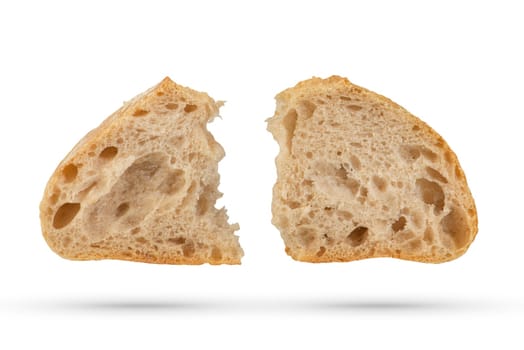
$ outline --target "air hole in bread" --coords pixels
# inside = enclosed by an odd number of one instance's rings
[[[349,105],[345,105],[345,107],[351,111],[359,111],[364,107],[357,105],[351,104]]]
[[[313,158],[313,156],[312,152],[308,151],[307,153],[306,151],[306,158],[311,159]]]
[[[201,216],[208,212],[211,206],[212,202],[211,196],[212,196],[211,190],[210,188],[206,186],[203,190],[198,199],[197,203],[196,212],[198,216]]]
[[[340,166],[336,171],[335,176],[336,174],[337,186],[340,187],[346,188],[354,195],[356,195],[360,187],[360,183],[356,180],[351,177],[348,176],[348,172],[344,165],[340,165]]]
[[[56,189],[50,197],[49,202],[53,205],[57,203],[59,198],[60,198],[61,192],[59,189]]]
[[[464,212],[461,208],[457,207],[452,207],[449,213],[442,219],[440,224],[443,232],[450,237],[453,241],[457,249],[464,248],[469,240],[468,224]]]
[[[184,111],[187,113],[190,113],[194,111],[198,108],[198,106],[193,104],[188,104],[184,107]]]
[[[178,104],[174,103],[167,103],[166,105],[165,103],[165,108],[169,110],[174,110],[178,109]]]
[[[385,192],[387,188],[387,181],[383,178],[375,175],[372,178],[373,183],[378,190],[382,192]]]
[[[189,240],[183,245],[182,250],[183,256],[186,257],[190,258],[191,257],[195,254],[195,246],[192,240]]]
[[[315,238],[315,232],[312,228],[308,227],[299,227],[297,233],[300,244],[306,246],[306,247],[310,245],[314,242]]]
[[[407,161],[414,161],[420,157],[420,146],[404,145],[400,147],[400,154],[403,159]]]
[[[353,216],[350,212],[343,210],[337,210],[336,215],[343,221],[348,221],[352,219],[353,217]]]
[[[293,138],[296,126],[297,118],[297,113],[295,109],[291,109],[284,117],[282,120],[282,123],[285,129],[286,133],[286,138],[287,142],[286,143],[288,150],[290,154],[292,150],[292,138]]]
[[[316,108],[315,104],[307,100],[299,102],[298,111],[303,119],[305,120],[311,118]]]
[[[424,233],[423,240],[429,244],[432,244],[434,240],[434,234],[433,229],[429,226],[425,229]]]
[[[210,255],[211,260],[213,260],[218,261],[222,259],[222,253],[220,249],[218,247],[214,246],[211,251],[211,257]]]
[[[432,151],[425,146],[417,145],[404,145],[400,147],[400,154],[402,158],[406,161],[411,162],[417,160],[421,156],[431,161],[431,162],[435,162],[438,158],[437,154]]]
[[[283,203],[291,209],[295,209],[300,207],[300,203],[296,201],[291,201],[283,199]]]
[[[138,108],[139,109],[136,109],[132,115],[132,116],[137,117],[142,117],[148,114],[149,112],[150,111],[146,110]]]
[[[346,241],[353,247],[355,247],[359,246],[364,243],[367,239],[369,234],[368,232],[368,228],[363,226],[359,226],[354,229],[351,232],[347,237]]]
[[[178,169],[176,169],[171,172],[167,174],[165,178],[159,187],[159,191],[166,194],[171,195],[178,193],[184,186],[186,182],[184,177],[185,171]]]
[[[145,238],[143,237],[139,237],[135,239],[136,242],[140,244],[144,244],[148,242],[149,241]]]
[[[337,169],[336,167],[335,173],[336,177],[337,177],[341,180],[347,180],[349,177],[348,171],[344,165],[342,164],[341,163]]]
[[[65,203],[57,210],[54,216],[53,221],[53,227],[56,229],[60,229],[66,227],[76,216],[80,209],[80,203]]]
[[[113,146],[110,146],[105,148],[100,152],[99,157],[105,160],[109,160],[114,158],[117,154],[118,152],[118,148]]]
[[[74,164],[67,164],[62,170],[62,174],[64,178],[64,181],[68,183],[73,181],[76,179],[78,172],[78,167]]]
[[[435,162],[438,158],[437,154],[425,147],[421,146],[421,147],[420,151],[423,157],[431,161],[431,162]]]
[[[117,218],[121,217],[127,213],[130,207],[129,203],[127,202],[123,202],[125,203],[122,203],[116,208],[115,215]]]
[[[399,219],[394,222],[391,226],[393,231],[396,232],[400,231],[404,229],[406,225],[406,220],[404,216],[400,216]]]
[[[167,242],[170,243],[178,245],[181,245],[185,243],[186,242],[186,238],[179,236],[180,237],[169,238],[168,237]]]
[[[71,237],[67,236],[62,239],[62,245],[65,249],[66,248],[72,243],[72,241]]]
[[[120,179],[124,179],[131,185],[138,185],[142,183],[146,183],[158,172],[162,165],[165,159],[165,155],[160,153],[151,153],[135,160],[132,165],[128,167]]]
[[[356,170],[360,170],[361,168],[361,163],[359,159],[359,158],[354,155],[351,155],[350,158],[350,162],[352,167]]]
[[[416,180],[416,186],[419,197],[423,200],[424,203],[429,204],[434,206],[435,213],[438,214],[443,210],[445,202],[445,196],[441,186],[438,183],[422,178]]]
[[[408,250],[412,252],[415,252],[421,249],[422,247],[422,241],[419,239],[414,239],[408,242]]]
[[[316,255],[318,257],[320,257],[324,255],[326,251],[326,248],[323,246],[321,246],[317,252]]]
[[[431,167],[426,167],[425,169],[427,174],[433,179],[443,183],[448,183],[448,180],[439,172],[435,169]]]

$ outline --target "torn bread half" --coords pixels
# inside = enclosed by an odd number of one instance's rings
[[[317,262],[349,261],[375,257],[391,257],[415,261],[437,263],[452,260],[464,254],[477,234],[477,211],[463,171],[455,154],[441,136],[425,123],[389,99],[358,86],[341,77],[333,76],[327,79],[312,78],[278,94],[276,112],[268,122],[268,128],[281,148],[276,160],[278,180],[274,186],[272,207],[273,223],[280,231],[289,255],[298,261]]]
[[[207,130],[206,124],[217,115],[220,105],[206,94],[178,85],[166,77],[161,83],[134,98],[109,117],[97,128],[86,135],[71,151],[59,165],[49,180],[39,208],[43,234],[49,246],[62,257],[75,260],[112,259],[168,264],[239,264],[243,253],[234,231],[238,230],[238,224],[229,225],[225,209],[215,209],[215,202],[221,195],[217,188],[219,183],[218,163],[224,156],[224,150]]]

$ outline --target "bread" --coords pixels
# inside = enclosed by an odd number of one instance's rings
[[[40,206],[40,215],[43,234],[50,248],[63,257],[74,260],[113,259],[170,264],[239,264],[243,252],[234,233],[240,227],[228,224],[225,210],[213,207],[221,194],[217,189],[219,181],[218,162],[224,155],[224,151],[207,130],[206,124],[217,115],[220,105],[207,95],[176,84],[167,77],[161,83],[128,102],[82,139],[58,166],[48,183]]]
[[[353,84],[341,77],[334,76],[327,79],[313,78],[277,94],[276,114],[268,120],[268,128],[281,148],[276,160],[278,178],[274,186],[272,207],[273,223],[280,231],[289,255],[298,261],[317,262],[349,261],[375,257],[390,257],[423,262],[437,263],[452,260],[466,252],[477,232],[477,215],[474,202],[456,155],[442,138],[426,124],[389,99]]]

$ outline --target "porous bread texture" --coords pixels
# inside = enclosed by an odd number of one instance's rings
[[[389,99],[358,86],[341,77],[333,76],[327,79],[312,78],[278,94],[276,112],[268,122],[268,128],[281,148],[276,160],[278,179],[273,189],[272,222],[280,231],[289,255],[298,261],[317,262],[349,261],[375,257],[391,257],[415,261],[437,263],[452,260],[465,253],[477,233],[477,215],[474,202],[456,155],[442,138],[426,124]]]
[[[223,149],[208,131],[205,125],[217,115],[220,105],[207,95],[176,84],[167,77],[160,84],[137,96],[109,117],[97,128],[86,135],[61,162],[48,182],[40,207],[40,215],[43,234],[49,246],[62,257],[75,260],[114,259],[169,264],[239,264],[243,252],[234,233],[240,227],[228,224],[226,210],[213,207],[221,194],[217,189],[219,182],[218,163],[224,156]]]

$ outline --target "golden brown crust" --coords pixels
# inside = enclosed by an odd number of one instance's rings
[[[453,260],[464,254],[472,243],[478,230],[478,222],[475,204],[468,187],[464,173],[455,154],[441,136],[423,121],[411,114],[402,107],[385,97],[353,84],[345,78],[333,76],[326,79],[314,78],[300,82],[294,87],[284,90],[276,96],[277,102],[277,111],[274,117],[269,119],[268,128],[273,134],[281,146],[281,151],[276,160],[278,172],[278,178],[273,190],[273,221],[280,230],[287,246],[286,252],[297,261],[314,262],[350,261],[376,257],[391,257],[408,260],[432,263],[438,263]],[[289,185],[297,180],[290,179],[288,172],[289,167],[296,167],[296,157],[283,150],[287,147],[283,144],[283,117],[290,110],[298,110],[302,101],[314,101],[321,96],[326,97],[334,104],[337,97],[356,96],[358,100],[362,101],[379,109],[387,110],[405,123],[413,126],[424,138],[437,147],[446,160],[454,170],[457,189],[460,193],[461,206],[467,209],[467,228],[469,232],[467,240],[464,244],[451,252],[447,251],[436,250],[431,254],[422,254],[414,253],[408,249],[392,249],[388,242],[379,242],[371,243],[364,248],[354,249],[349,253],[346,249],[330,250],[323,247],[318,251],[312,251],[303,247],[299,249],[290,237],[291,233],[297,229],[292,222],[288,228],[287,219],[283,219],[285,224],[278,217],[283,216],[281,199],[284,192],[289,192]],[[288,201],[293,202],[293,198],[286,194]],[[298,202],[293,207],[299,206]]]

